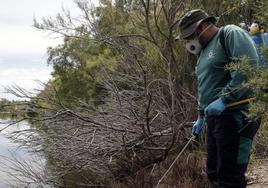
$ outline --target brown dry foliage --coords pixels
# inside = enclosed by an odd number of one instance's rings
[[[207,179],[205,173],[205,160],[204,156],[201,152],[191,153],[188,151],[182,156],[181,156],[175,164],[172,169],[163,182],[159,187],[162,188],[173,188],[177,187],[184,188],[190,188],[207,187]],[[138,171],[135,175],[122,179],[119,181],[115,182],[110,186],[113,188],[153,188],[172,163],[176,156],[176,153],[171,154],[164,162],[157,164],[152,165],[147,167],[142,170]]]

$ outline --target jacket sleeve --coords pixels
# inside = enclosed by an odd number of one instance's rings
[[[227,27],[225,31],[225,40],[226,52],[230,59],[233,63],[239,62],[243,57],[248,59],[251,64],[258,64],[258,57],[256,49],[253,41],[248,34],[238,27],[232,28],[231,29]],[[241,100],[242,99],[246,96],[249,91],[247,88],[243,88],[242,85],[246,80],[246,76],[237,70],[230,70],[230,76],[231,78],[227,85],[223,88],[221,93],[221,97],[224,103],[226,104]]]

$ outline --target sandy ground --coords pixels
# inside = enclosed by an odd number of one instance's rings
[[[249,180],[248,184],[250,184],[246,187],[251,188],[268,188],[268,159],[264,159],[266,160],[261,160],[258,164],[249,168],[249,172],[248,174]]]

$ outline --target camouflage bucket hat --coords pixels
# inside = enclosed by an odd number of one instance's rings
[[[175,40],[182,39],[184,39],[192,35],[201,22],[205,21],[209,21],[213,23],[213,25],[216,21],[216,18],[212,16],[210,16],[204,11],[200,9],[194,9],[185,14],[181,19],[178,25],[179,26],[180,34],[180,35],[175,38]]]

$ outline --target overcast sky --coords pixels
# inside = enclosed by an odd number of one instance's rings
[[[56,45],[61,43],[61,39],[53,37],[32,27],[34,16],[39,21],[42,17],[55,16],[59,11],[60,13],[62,7],[69,9],[72,15],[79,15],[79,11],[73,2],[73,0],[1,0],[0,3],[0,87],[0,98],[16,99],[13,96],[5,94],[3,87],[15,83],[20,86],[27,89],[32,89],[36,87],[35,80],[45,81],[49,80],[52,68],[47,66],[46,59],[46,51],[47,47]]]

